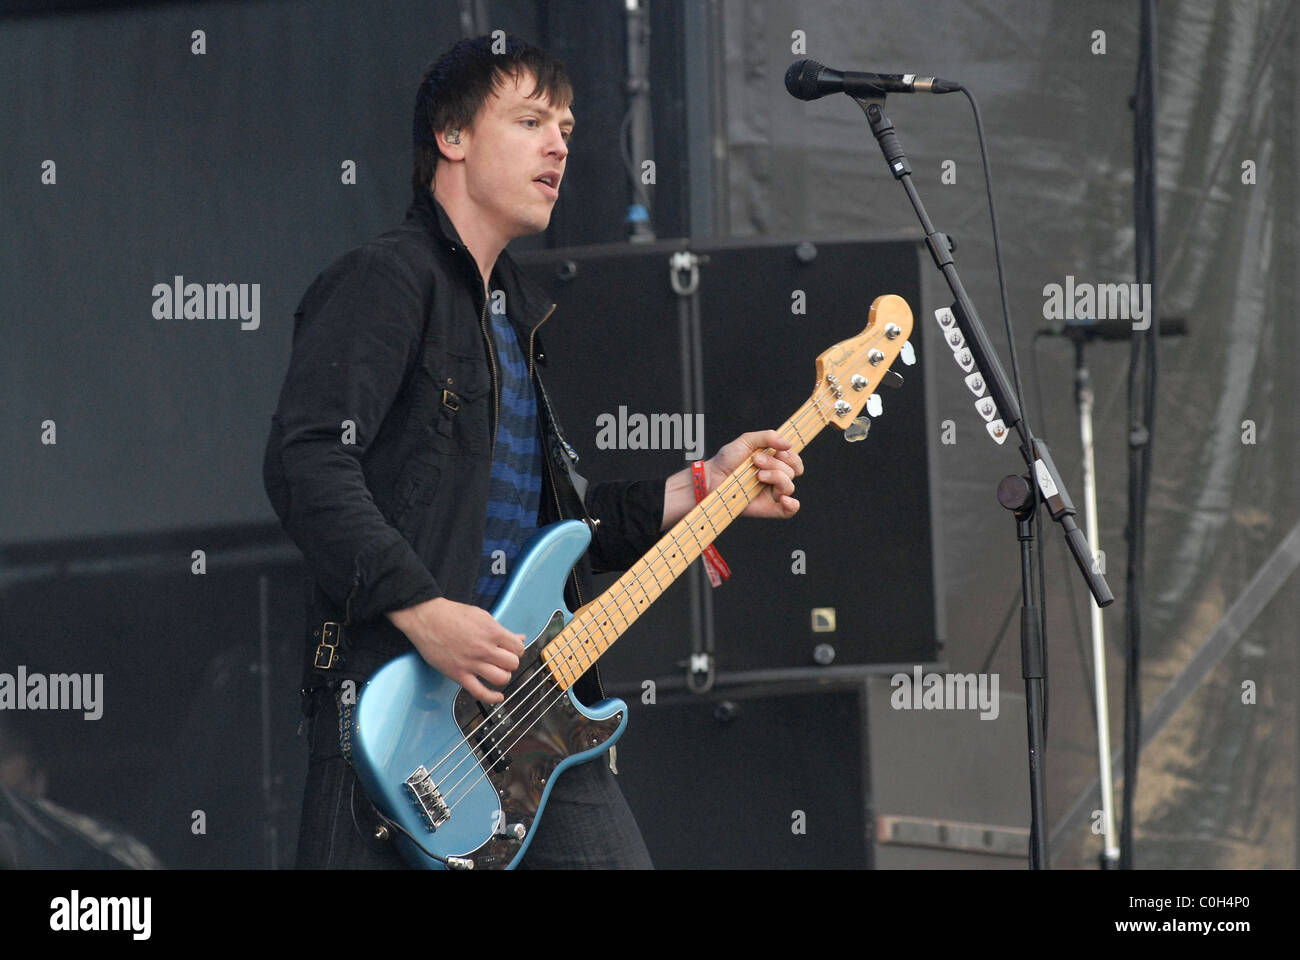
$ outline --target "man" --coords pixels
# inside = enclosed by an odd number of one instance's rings
[[[400,866],[398,850],[373,836],[376,819],[349,765],[354,694],[379,665],[414,646],[425,660],[485,704],[498,703],[528,639],[502,628],[488,612],[506,579],[493,574],[495,559],[511,562],[536,527],[561,519],[585,519],[593,530],[592,546],[567,583],[566,598],[573,610],[591,599],[590,571],[629,567],[696,503],[690,469],[666,478],[587,485],[572,471],[572,449],[562,436],[539,378],[538,328],[554,308],[519,272],[503,248],[513,238],[545,230],[562,183],[573,121],[570,84],[562,64],[521,40],[482,38],[459,42],[424,74],[416,100],[414,198],[404,225],[341,257],[312,283],[295,316],[293,354],[269,438],[264,469],[267,494],[315,576],[305,703],[311,722],[309,767],[299,847],[298,866]],[[576,765],[557,779],[522,866],[649,867],[648,853],[606,761]],[[725,446],[705,466],[710,488],[755,451],[755,462],[766,487],[745,515],[787,517],[797,512],[793,480],[804,468],[789,442],[768,431],[748,434]],[[584,702],[602,697],[595,667],[574,688]]]

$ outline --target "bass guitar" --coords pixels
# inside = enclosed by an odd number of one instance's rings
[[[627,703],[615,698],[586,707],[570,692],[575,682],[751,503],[763,487],[750,457],[730,474],[601,596],[572,614],[562,598],[566,577],[590,544],[590,530],[580,521],[561,521],[539,530],[525,547],[491,614],[507,629],[530,637],[519,667],[504,690],[504,702],[484,705],[430,666],[413,650],[384,665],[364,687],[352,720],[353,763],[370,798],[385,820],[382,826],[412,866],[436,869],[513,868],[527,851],[556,778],[567,768],[603,754],[621,735],[627,723]],[[886,294],[874,300],[864,331],[824,352],[816,359],[816,382],[810,398],[777,430],[800,451],[828,424],[847,431],[847,439],[862,439],[868,420],[858,417],[912,333],[912,313],[903,298]]]

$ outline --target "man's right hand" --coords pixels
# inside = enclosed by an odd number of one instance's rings
[[[403,632],[427,662],[445,676],[460,685],[476,699],[486,703],[503,702],[504,695],[486,685],[504,686],[518,667],[525,649],[526,637],[506,630],[485,609],[439,597],[398,611],[390,611],[386,615],[395,626]]]

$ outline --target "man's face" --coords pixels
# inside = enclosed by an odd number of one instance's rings
[[[544,98],[531,99],[525,95],[534,88],[534,77],[527,73],[517,80],[507,76],[483,105],[470,130],[462,131],[461,144],[465,152],[465,180],[468,197],[487,228],[500,232],[505,240],[542,231],[547,227],[565,169],[568,148],[567,143],[575,121],[570,109],[557,110]]]

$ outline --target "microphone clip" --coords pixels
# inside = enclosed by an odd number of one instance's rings
[[[912,173],[909,162],[894,131],[894,125],[883,110],[884,96],[883,92],[878,96],[861,97],[851,94],[852,99],[862,108],[874,135],[878,141],[890,170],[896,180],[901,180]]]

